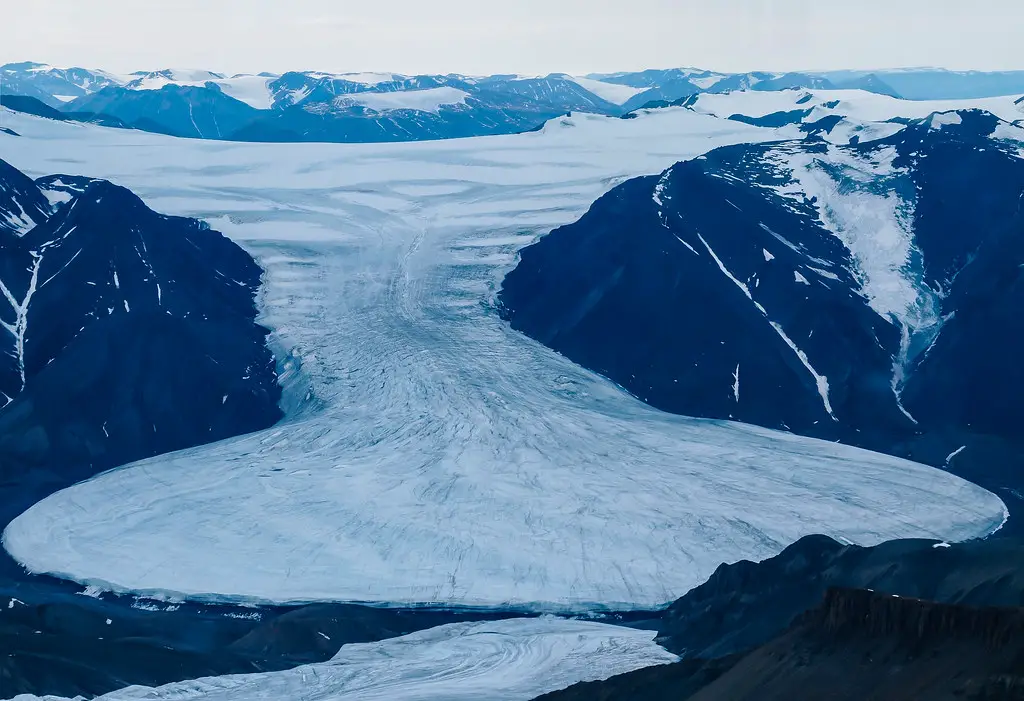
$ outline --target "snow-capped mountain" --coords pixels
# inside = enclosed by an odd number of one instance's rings
[[[710,89],[726,78],[726,74],[689,68],[662,70],[647,70],[633,73],[593,74],[587,78],[604,84],[610,84],[633,88],[635,92],[625,102],[621,103],[626,111],[637,109],[653,102],[671,102]]]
[[[314,141],[357,142],[422,140],[513,133],[536,128],[550,118],[575,110],[615,116],[653,105],[670,104],[698,94],[721,94],[745,91],[768,93],[788,89],[818,90],[855,89],[898,98],[904,85],[911,96],[934,98],[1024,93],[1024,80],[1015,74],[890,71],[815,73],[785,73],[755,72],[732,74],[689,68],[578,76],[556,73],[543,76],[496,75],[481,77],[454,74],[409,76],[391,73],[346,73],[300,72],[227,75],[207,70],[168,69],[122,75],[78,68],[60,69],[33,62],[0,66],[0,76],[5,94],[34,98],[78,121],[90,121],[185,137],[253,141]],[[11,107],[40,114],[40,110],[12,103]]]
[[[254,323],[261,270],[242,250],[198,221],[157,215],[132,193],[109,182],[71,176],[51,176],[35,182],[6,163],[0,161],[0,292],[0,351],[0,473],[6,479],[42,468],[79,476],[136,459],[267,426],[279,418],[276,373],[263,328]]]
[[[719,94],[747,91],[768,92],[793,89],[809,89],[820,90],[844,88],[857,89],[894,96],[896,92],[875,75],[869,76],[838,85],[821,76],[802,73],[779,73],[753,72],[741,74],[724,74],[694,69],[675,69],[664,71],[645,71],[636,73],[591,76],[609,82],[642,87],[642,92],[631,97],[624,105],[628,111],[662,103],[672,103],[691,96],[704,93]]]
[[[792,88],[835,89],[859,89],[909,100],[975,99],[1024,93],[1024,71],[987,72],[977,71],[955,71],[933,68],[915,69],[883,69],[871,71],[808,71],[781,73],[758,71],[730,74],[694,69],[649,70],[634,73],[596,74],[589,77],[609,82],[655,90],[662,89],[662,95],[652,91],[647,101],[665,100],[670,102],[696,92],[718,93],[741,90],[769,91]],[[644,102],[637,101],[631,108],[643,106]],[[677,86],[673,90],[664,88],[673,84]]]
[[[43,222],[51,215],[52,205],[42,190],[27,176],[0,159],[0,235],[9,240],[9,235],[24,235],[38,224]]]
[[[183,137],[221,139],[230,137],[257,118],[261,112],[241,101],[227,95],[218,87],[210,87],[167,83],[158,89],[132,89],[121,87],[105,88],[69,103],[66,109],[88,114],[100,114],[113,117],[126,125],[137,129]]]
[[[338,141],[347,142],[406,141],[502,134],[533,129],[552,117],[574,110],[617,115],[619,106],[598,97],[567,76],[532,78],[498,76],[482,79],[448,76],[405,78],[394,76],[391,82],[370,84],[329,76],[301,74],[287,74],[271,85],[278,108],[263,115],[237,132],[234,139],[257,141]]]
[[[408,141],[508,133],[532,129],[555,115],[578,110],[609,114],[619,113],[619,105],[599,97],[569,76],[530,78],[499,76],[480,79],[454,75],[409,77],[391,74],[357,74],[287,73],[281,76],[236,76],[229,78],[214,73],[189,71],[164,71],[147,74],[121,86],[105,88],[67,104],[67,110],[112,116],[136,128],[186,137],[256,141]]]
[[[0,86],[4,93],[29,96],[38,99],[52,107],[58,107],[75,99],[109,86],[123,85],[130,78],[115,75],[106,72],[75,67],[69,68],[58,68],[44,64],[29,62],[7,64],[0,66]]]
[[[795,138],[811,132],[833,143],[844,145],[859,141],[864,143],[891,136],[904,128],[910,121],[923,119],[935,113],[971,109],[983,109],[1010,123],[1024,123],[1024,103],[1015,96],[971,100],[909,101],[860,90],[815,90],[790,89],[770,92],[753,91],[696,95],[660,107],[681,107],[701,113],[770,128],[793,127],[790,132]]]
[[[1019,206],[1024,188],[1023,130],[987,112],[960,110],[897,124],[898,132],[886,138],[840,146],[813,135],[801,140],[725,147],[652,176],[627,182],[599,200],[579,222],[556,231],[522,252],[520,264],[505,279],[500,298],[512,326],[621,384],[640,399],[672,413],[742,421],[921,457],[956,468],[962,447],[990,436],[1015,444],[1024,418],[1014,397],[1024,389],[1024,373],[1012,358],[1024,345],[1024,329],[1010,311],[1024,303],[1024,214]],[[1014,469],[1004,462],[975,477],[991,487],[1018,489]]]

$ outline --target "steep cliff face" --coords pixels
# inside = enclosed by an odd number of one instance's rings
[[[822,604],[801,617],[798,625],[826,636],[860,636],[898,639],[910,645],[928,644],[937,640],[970,640],[992,650],[1011,644],[1015,637],[1024,633],[1024,608],[975,607],[938,603],[867,590],[832,587],[827,591]]]
[[[767,701],[800,698],[827,698],[839,701],[896,700],[1024,699],[1024,608],[978,608],[908,599],[865,590],[829,589],[821,606],[807,613],[791,630],[743,658],[728,672],[691,697],[692,701]]]
[[[677,664],[645,669],[592,684],[580,684],[541,698],[545,701],[769,701],[790,701],[794,699],[828,699],[834,701],[1012,701],[1024,699],[1024,609],[1017,607],[980,607],[939,603],[868,590],[830,587],[815,607],[800,615],[791,627],[747,653],[711,659],[687,659]]]
[[[791,625],[801,613],[815,606],[830,587],[872,589],[882,593],[955,604],[982,606],[1024,606],[1024,544],[1012,541],[982,541],[948,545],[922,540],[891,541],[869,548],[843,545],[823,536],[809,536],[792,545],[775,557],[760,563],[742,562],[721,565],[707,582],[687,593],[667,609],[660,631],[660,639],[667,648],[686,657],[717,657],[747,650],[768,641]]]

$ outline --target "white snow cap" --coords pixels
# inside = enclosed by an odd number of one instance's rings
[[[398,110],[410,110],[437,113],[441,107],[463,104],[469,96],[467,92],[448,86],[418,90],[383,92],[365,92],[339,96],[335,101],[336,106],[361,105],[379,112]]]
[[[617,105],[622,105],[638,94],[644,92],[647,88],[638,88],[595,80],[582,77],[572,77],[571,79],[585,89],[602,99]]]
[[[956,112],[945,112],[941,113],[936,113],[931,116],[930,123],[930,129],[940,129],[945,126],[958,125],[962,123],[962,118],[960,114]]]

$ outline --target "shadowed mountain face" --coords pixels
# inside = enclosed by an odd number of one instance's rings
[[[6,222],[18,222],[0,230],[0,281],[2,285],[0,349],[0,480],[5,485],[4,522],[32,499],[63,485],[126,462],[267,427],[280,417],[275,361],[266,344],[266,330],[254,323],[261,270],[242,249],[198,221],[155,214],[131,192],[106,182],[58,175],[35,183],[5,163],[0,163],[0,185]]]
[[[747,422],[862,446],[951,469],[993,490],[1017,509],[1024,468],[1019,432],[1024,412],[1015,397],[1024,389],[1024,370],[1010,358],[1024,348],[1024,328],[1014,312],[1023,302],[1024,214],[1019,205],[1024,186],[1024,163],[1014,147],[991,136],[1011,127],[985,112],[936,114],[880,141],[839,147],[818,139],[725,147],[656,175],[626,182],[598,201],[580,221],[557,230],[522,252],[520,264],[506,277],[500,295],[504,315],[515,328],[617,382],[645,402],[674,413]]]
[[[61,174],[34,181],[0,160],[0,520],[3,525],[39,498],[109,468],[153,455],[271,426],[280,416],[275,362],[266,344],[266,330],[254,323],[261,270],[242,249],[196,220],[159,216],[129,191],[104,181]],[[22,693],[95,694],[134,684],[154,684],[203,675],[253,671],[286,663],[287,655],[271,650],[273,640],[254,653],[232,651],[228,645],[259,628],[217,612],[155,613],[75,595],[45,578],[26,579],[4,554],[0,558],[0,650],[0,698]]]
[[[1010,540],[978,541],[950,545],[922,540],[891,541],[872,548],[845,546],[821,535],[802,539],[770,560],[722,565],[709,580],[674,603],[665,613],[657,640],[683,657],[681,663],[642,670],[588,685],[584,683],[544,697],[545,701],[588,699],[613,701],[828,698],[833,699],[1024,699],[1024,651],[1021,647],[1024,613],[1024,544]]]
[[[766,642],[786,629],[800,614],[819,603],[829,587],[871,589],[887,594],[953,604],[1011,607],[1024,606],[1024,545],[1011,539],[941,545],[925,540],[894,540],[869,548],[846,546],[824,536],[809,536],[790,546],[779,555],[759,563],[745,561],[723,565],[705,582],[668,607],[659,630],[659,640],[670,650],[688,658],[718,658],[747,650]]]
[[[579,683],[564,689],[537,697],[534,701],[683,701],[713,682],[731,669],[738,662],[739,656],[712,660],[684,660],[678,663],[649,667],[601,681]]]
[[[822,604],[802,617],[798,624],[781,636],[744,657],[732,669],[689,698],[695,701],[779,701],[797,698],[828,698],[843,701],[928,699],[934,701],[998,699],[1004,701],[1024,698],[1024,609],[977,608],[906,599],[869,591],[834,589],[828,592]]]

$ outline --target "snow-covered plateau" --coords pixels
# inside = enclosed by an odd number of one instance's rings
[[[109,589],[217,600],[293,602],[325,600],[570,610],[659,607],[705,580],[721,562],[769,557],[805,534],[821,533],[865,545],[908,536],[953,541],[986,535],[1004,522],[1004,504],[993,494],[942,471],[867,451],[740,424],[682,418],[656,411],[614,385],[508,328],[493,309],[494,294],[521,248],[554,227],[577,219],[594,199],[627,177],[652,173],[725,144],[778,139],[776,132],[685,110],[663,110],[626,120],[580,115],[553,120],[538,132],[513,136],[402,144],[252,144],[194,141],[7,115],[6,123],[22,137],[0,134],[0,153],[15,166],[34,175],[65,172],[107,178],[132,189],[157,211],[201,217],[249,250],[266,270],[262,315],[286,367],[286,419],[275,428],[119,468],[50,496],[10,523],[3,544],[26,568]]]
[[[132,687],[101,696],[95,701],[116,701],[174,699],[250,701],[264,700],[357,701],[526,701],[581,681],[599,680],[649,666],[674,662],[677,658],[654,643],[654,632],[588,622],[544,617],[483,623],[452,624],[377,643],[345,645],[331,661],[280,672],[208,678],[171,684],[160,688]],[[14,701],[32,701],[38,697],[20,696]],[[40,701],[61,701],[52,696]]]

